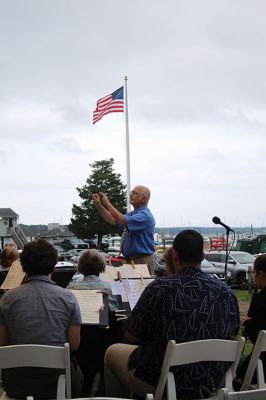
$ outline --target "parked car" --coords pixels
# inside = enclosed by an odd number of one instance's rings
[[[240,251],[231,251],[228,258],[227,271],[231,273],[231,276],[228,275],[228,281],[227,279],[228,284],[233,285],[237,285],[241,289],[248,289],[248,272],[252,270],[255,259],[255,257],[249,253]],[[205,258],[217,267],[221,268],[225,268],[225,261],[226,251],[211,251],[205,253]]]
[[[84,242],[88,244],[89,248],[98,248],[98,246],[97,239],[84,239]],[[100,250],[107,252],[108,247],[109,245],[109,241],[107,239],[103,238],[100,246]]]
[[[56,265],[55,266],[55,270],[62,269],[67,269],[74,270],[75,268],[74,263],[70,261],[58,261]]]
[[[80,255],[81,252],[87,249],[74,249],[74,248],[69,250],[65,253],[68,254],[70,257],[71,259],[73,256],[77,256]]]
[[[212,275],[214,277],[221,280],[225,280],[225,275],[224,271],[220,268],[216,267],[211,263],[208,260],[204,259],[201,264],[201,270],[207,273]],[[159,277],[164,275],[165,268],[165,264],[164,259],[162,254],[155,256],[155,271],[154,271],[156,276]]]
[[[85,249],[89,248],[88,244],[87,244],[82,240],[75,237],[68,237],[70,238],[66,238],[60,242],[60,245],[67,251],[71,249]]]
[[[266,254],[266,253],[259,253],[257,254],[253,254],[255,258],[259,257],[260,256]]]
[[[58,261],[69,261],[71,257],[71,255],[67,253],[63,247],[58,245],[54,245],[54,247],[57,251],[58,255]]]
[[[107,257],[114,256],[112,257],[117,257],[119,256],[121,252],[120,247],[116,246],[109,246],[107,252]]]
[[[214,276],[214,277],[224,281],[225,279],[225,272],[224,268],[220,268],[216,267],[210,262],[209,262],[205,257],[201,263],[201,270],[205,272]],[[230,275],[231,277],[231,273],[229,270],[227,273],[228,278]]]
[[[88,243],[89,248],[97,248],[97,239],[84,239],[84,241],[87,245]]]
[[[76,263],[77,256],[78,258],[82,252],[88,250],[86,249],[71,249],[67,251],[66,254],[68,254],[69,258],[70,261],[74,263]]]

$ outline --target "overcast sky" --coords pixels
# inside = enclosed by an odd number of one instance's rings
[[[131,162],[131,186],[142,184],[150,187],[152,194],[149,206],[159,226],[213,226],[212,217],[216,215],[230,226],[266,226],[266,22],[266,0],[133,0],[0,0],[0,163],[1,183],[0,208],[10,207],[19,214],[21,224],[69,223],[72,204],[81,204],[75,187],[82,187],[90,173],[89,163],[113,157],[115,161],[115,170],[126,180],[125,139],[124,113],[110,114],[92,126],[92,114],[97,100],[122,86],[126,74],[128,79],[129,119]]]

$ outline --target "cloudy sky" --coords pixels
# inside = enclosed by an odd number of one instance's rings
[[[151,188],[152,196],[150,205],[159,226],[213,226],[212,217],[217,215],[230,226],[266,226],[266,45],[266,2],[262,0],[111,0],[0,0],[0,163],[1,183],[0,208],[9,207],[19,214],[21,224],[45,224],[52,222],[69,223],[72,204],[81,204],[75,188],[83,186],[90,172],[89,163],[111,157],[115,158],[115,168],[126,182],[125,132],[124,113],[110,114],[92,126],[92,113],[97,100],[123,85],[124,75],[128,75],[129,118],[132,185],[143,184]]]

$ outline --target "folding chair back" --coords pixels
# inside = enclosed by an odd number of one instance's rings
[[[226,374],[226,380],[225,387],[231,389],[234,375],[244,347],[245,340],[243,337],[239,337],[236,341],[217,339],[210,339],[176,344],[174,340],[169,340],[166,350],[164,360],[162,365],[161,372],[154,396],[155,400],[160,400],[162,399],[165,386],[167,386],[167,396],[168,400],[172,399],[176,400],[176,392],[174,375],[170,370],[170,366],[175,366],[188,364],[207,361],[216,361],[233,362]]]
[[[266,398],[266,388],[253,390],[234,392],[229,390],[225,388],[221,389],[220,389],[217,396],[217,400],[265,400]]]
[[[256,370],[257,372],[257,377],[258,387],[261,388],[266,387],[266,384],[264,378],[264,373],[262,361],[259,359],[261,352],[262,352],[266,351],[266,332],[265,330],[261,330],[258,335],[256,342],[254,346],[250,360],[243,381],[242,385],[240,390],[248,390],[250,387],[253,376]]]
[[[71,398],[71,386],[70,363],[70,357],[69,344],[66,342],[64,347],[59,347],[33,344],[17,345],[13,345],[0,347],[0,369],[4,369],[20,367],[37,367],[61,369],[65,369],[65,375],[60,375],[58,379],[57,394],[57,400],[67,398]]]

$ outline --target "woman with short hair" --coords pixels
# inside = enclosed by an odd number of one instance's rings
[[[95,249],[89,249],[82,252],[78,264],[78,271],[85,276],[81,281],[74,281],[69,284],[67,288],[77,290],[98,290],[108,294],[109,306],[110,310],[113,311],[119,308],[118,302],[117,301],[112,294],[111,282],[102,281],[100,277],[99,278],[100,273],[105,272],[106,264],[104,259],[99,252]]]

